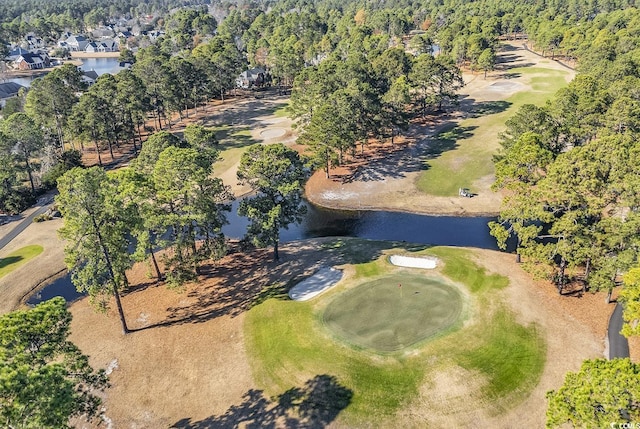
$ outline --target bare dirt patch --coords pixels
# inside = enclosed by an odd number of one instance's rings
[[[268,251],[230,255],[214,266],[207,267],[200,283],[189,285],[181,293],[156,285],[146,277],[147,267],[139,265],[131,273],[132,291],[123,298],[124,307],[132,328],[140,330],[125,337],[121,334],[118,320],[113,310],[107,316],[94,312],[85,299],[73,304],[72,338],[91,359],[93,366],[105,368],[117,361],[117,366],[111,374],[112,387],[105,393],[106,413],[116,427],[156,428],[169,427],[177,422],[209,422],[211,427],[227,418],[241,418],[234,406],[246,403],[248,397],[263,395],[263,387],[252,376],[244,340],[243,323],[246,309],[268,296],[281,296],[278,288],[262,288],[283,282],[295,283],[321,266],[338,265],[340,261],[322,249],[323,239],[295,243],[283,246],[283,263],[274,266]],[[504,292],[504,297],[522,324],[537,323],[547,343],[547,363],[539,385],[524,402],[505,414],[497,417],[489,412],[486,404],[473,402],[473,393],[482,388],[484,382],[480,376],[445,364],[433,379],[426,380],[418,399],[400,412],[396,423],[415,428],[428,422],[431,427],[442,427],[451,422],[474,424],[481,427],[512,427],[523,422],[535,427],[542,427],[546,408],[545,391],[561,386],[565,371],[577,370],[583,359],[601,356],[608,309],[600,295],[586,295],[581,298],[559,298],[552,286],[532,281],[515,262],[513,256],[496,252],[474,250],[477,260],[490,271],[510,276],[511,284]],[[331,427],[343,427],[335,421]]]

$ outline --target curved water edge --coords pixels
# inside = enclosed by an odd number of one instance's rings
[[[119,66],[119,59],[116,57],[110,57],[94,58],[90,57],[88,58],[81,58],[74,59],[82,61],[82,63],[79,67],[85,71],[95,71],[99,76],[106,73],[115,74],[122,69]],[[17,77],[11,77],[3,80],[3,82],[14,82],[26,87],[29,87],[33,81],[46,75],[51,70],[45,70],[45,71],[27,76]]]
[[[330,237],[351,237],[376,240],[393,241],[402,241],[410,243],[464,247],[471,247],[498,250],[495,239],[490,235],[488,224],[494,217],[465,217],[424,215],[404,212],[358,210],[336,210],[317,206],[307,202],[307,213],[301,224],[292,226],[281,231],[281,242],[285,243],[309,238]],[[61,296],[68,301],[72,301],[82,296],[74,287],[68,274],[44,286],[35,288],[36,293],[31,292],[26,301],[28,305],[33,305],[56,296]],[[222,229],[225,236],[232,239],[241,239],[247,230],[248,220],[237,214],[239,199],[233,202],[231,212],[227,215],[229,223]]]

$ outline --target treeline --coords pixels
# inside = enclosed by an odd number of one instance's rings
[[[575,280],[583,282],[585,290],[605,290],[610,297],[614,288],[622,283],[622,275],[638,264],[640,245],[640,175],[637,166],[640,161],[640,63],[640,39],[638,35],[640,12],[635,8],[600,15],[579,27],[579,32],[585,35],[585,46],[580,46],[579,74],[568,86],[557,93],[555,98],[544,106],[525,105],[507,123],[507,129],[502,138],[502,151],[496,158],[496,189],[504,189],[507,194],[499,222],[492,225],[492,232],[503,247],[509,235],[515,234],[525,267],[556,282],[560,294],[568,282]],[[638,312],[634,303],[628,302],[625,315],[630,331],[637,331]],[[637,300],[637,283],[629,282],[621,291],[622,300]]]
[[[58,233],[66,239],[65,260],[76,289],[87,292],[99,309],[106,306],[110,296],[114,296],[124,333],[129,331],[119,295],[129,287],[126,271],[137,261],[150,260],[157,281],[164,281],[175,287],[197,279],[202,263],[215,261],[227,254],[227,241],[222,232],[234,196],[220,178],[213,178],[213,165],[220,154],[212,131],[197,125],[190,125],[184,130],[185,141],[165,131],[154,134],[145,143],[139,156],[129,167],[108,173],[100,167],[73,168],[58,179],[57,205],[64,218],[64,225]],[[252,146],[243,154],[237,174],[238,180],[249,185],[255,195],[242,201],[238,213],[250,220],[244,242],[260,246],[274,246],[274,260],[278,260],[279,230],[301,220],[306,208],[302,204],[302,190],[308,171],[298,153],[281,144]],[[163,249],[162,258],[158,260],[155,253]]]

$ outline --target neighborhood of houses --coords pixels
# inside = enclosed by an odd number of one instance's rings
[[[137,21],[129,20],[123,18],[108,25],[92,29],[83,34],[63,33],[56,42],[47,41],[33,33],[28,34],[19,42],[8,46],[9,53],[0,64],[0,72],[43,70],[61,64],[62,60],[67,58],[77,52],[89,54],[98,53],[118,52],[125,48],[135,51],[140,47],[148,46],[164,35],[164,31],[150,28],[154,16],[148,16]],[[267,70],[259,67],[245,71],[236,78],[236,87],[248,89],[262,88],[271,84],[271,76]],[[0,108],[4,107],[8,99],[18,96],[21,89],[25,87],[0,75]],[[99,76],[94,70],[83,71],[83,79],[87,85],[92,85]],[[120,63],[120,68],[130,67],[131,63]]]

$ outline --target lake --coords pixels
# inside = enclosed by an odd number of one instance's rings
[[[289,242],[301,239],[322,237],[341,236],[380,240],[406,241],[412,243],[484,248],[497,250],[496,240],[489,234],[488,222],[494,219],[490,217],[469,217],[435,216],[385,211],[359,211],[333,210],[307,204],[307,214],[302,223],[281,231],[281,242]],[[84,295],[77,292],[71,281],[70,276],[66,275],[56,280],[31,296],[27,301],[27,305],[33,305],[60,295],[68,301],[72,301]],[[225,236],[234,239],[243,238],[248,223],[246,219],[237,215],[239,201],[235,201],[232,206],[232,211],[227,215],[229,223],[223,229]]]
[[[99,75],[107,73],[115,74],[120,71],[118,58],[83,58],[80,68],[85,71],[94,71]],[[5,82],[14,82],[24,86],[29,87],[34,79],[41,77],[47,73],[43,73],[35,76],[10,78],[5,80]]]

